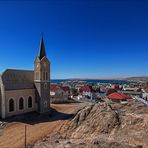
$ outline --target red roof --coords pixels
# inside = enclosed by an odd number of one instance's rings
[[[88,85],[85,85],[80,88],[80,92],[84,92],[83,91],[87,92],[91,92],[92,91],[92,87]]]
[[[50,87],[51,91],[55,92],[61,88],[59,86],[55,84],[51,84]]]
[[[126,99],[133,99],[128,95],[117,92],[115,92],[113,93],[109,95],[108,94],[108,99],[115,99],[119,100]]]
[[[70,91],[70,90],[69,86],[61,86],[61,87],[65,92]]]
[[[55,84],[51,84],[50,87],[51,91],[55,92],[59,90],[60,89],[61,89],[66,92],[71,90],[70,89],[68,86],[62,86]]]

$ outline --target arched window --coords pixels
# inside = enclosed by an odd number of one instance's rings
[[[9,101],[9,112],[13,112],[14,110],[14,100],[11,98]]]
[[[39,80],[39,72],[35,72],[35,79],[38,80]]]
[[[44,89],[47,89],[47,83],[44,84]]]
[[[48,80],[48,73],[46,71],[46,80]]]
[[[24,102],[23,98],[20,98],[19,101],[19,110],[23,110],[24,108]]]
[[[32,97],[29,97],[28,100],[28,108],[32,108]]]
[[[46,78],[45,73],[45,72],[43,72],[43,80],[45,80],[45,76]]]
[[[48,80],[48,72],[43,72],[43,80]]]

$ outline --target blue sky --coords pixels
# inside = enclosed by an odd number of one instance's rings
[[[47,55],[51,62],[51,78],[110,78],[115,77],[138,76],[148,76],[148,0],[70,0],[35,0],[23,0],[25,1],[14,0],[10,1],[6,0],[0,2],[0,72],[4,71],[6,68],[27,69],[33,69],[33,62],[38,52],[41,33],[43,31]]]

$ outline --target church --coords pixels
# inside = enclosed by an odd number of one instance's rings
[[[26,70],[6,69],[0,76],[0,117],[4,119],[11,116],[18,115],[31,112],[34,111],[38,112],[40,114],[48,113],[50,109],[50,62],[47,57],[44,44],[43,38],[42,36],[40,43],[39,52],[34,62],[34,71]]]

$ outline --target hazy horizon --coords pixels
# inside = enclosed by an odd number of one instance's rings
[[[129,78],[134,77],[148,77],[148,74],[147,76],[145,75],[127,75],[125,76],[105,76],[107,77],[103,76],[99,76],[95,77],[97,76],[92,77],[94,76],[90,77],[60,77],[62,78],[51,77],[51,80],[59,80],[74,79],[83,79],[86,80],[87,79],[94,80],[92,79],[97,80],[116,80]],[[21,69],[11,68],[7,68],[3,71],[0,71],[0,76],[5,70],[9,69],[18,70],[27,70],[32,71],[35,69]]]

